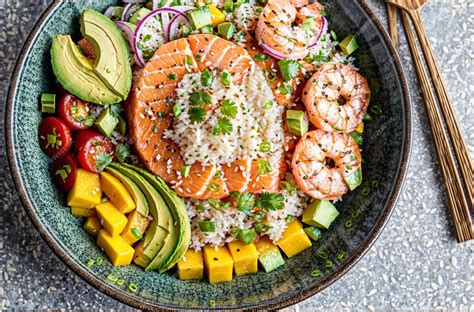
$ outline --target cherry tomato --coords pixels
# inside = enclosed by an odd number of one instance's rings
[[[61,97],[58,102],[58,114],[60,118],[64,120],[69,127],[73,130],[82,130],[88,128],[94,124],[94,117],[89,114],[89,111],[92,105],[90,103],[83,101],[77,97],[71,94],[66,92]]]
[[[59,158],[67,154],[71,147],[72,143],[72,137],[71,132],[65,122],[58,118],[54,117],[49,117],[44,119],[41,123],[39,127],[39,143],[41,148],[45,154],[54,159]]]
[[[77,154],[77,157],[80,165],[85,169],[91,172],[100,172],[111,162],[114,152],[114,144],[106,137],[97,131],[90,129],[77,132],[74,149]]]
[[[76,179],[77,169],[78,165],[74,155],[70,153],[65,156],[54,161],[51,167],[52,176],[55,183],[61,190],[65,191],[69,191],[73,186]]]

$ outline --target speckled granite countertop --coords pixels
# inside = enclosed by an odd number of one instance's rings
[[[385,230],[368,254],[347,274],[337,282],[316,296],[292,308],[292,310],[362,309],[377,310],[420,308],[474,309],[474,241],[460,245],[455,242],[453,234],[441,176],[439,170],[407,45],[402,34],[400,54],[410,85],[413,108],[414,131],[412,156],[405,186],[394,213]],[[8,173],[2,131],[0,160],[0,309],[77,308],[87,309],[94,308],[122,309],[126,307],[97,291],[72,273],[49,249],[32,226],[16,196]],[[474,89],[473,51],[474,39],[474,3],[470,0],[435,0],[422,12],[429,36],[444,75],[469,144],[470,151],[474,154]],[[45,0],[0,0],[0,97],[2,104],[0,109],[4,110],[4,100],[16,57],[23,42],[36,20],[50,2]],[[381,19],[386,22],[384,1],[367,0]]]

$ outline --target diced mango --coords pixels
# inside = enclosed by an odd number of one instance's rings
[[[284,252],[289,258],[308,248],[312,246],[312,244],[309,238],[303,229],[303,226],[299,220],[296,219],[290,223],[284,232],[281,238],[276,243]]]
[[[225,246],[217,248],[217,251],[212,245],[206,245],[204,248],[204,261],[208,278],[211,284],[216,283],[223,282],[232,281],[233,261],[229,251]]]
[[[209,7],[212,19],[212,25],[215,27],[220,24],[224,22],[225,22],[226,17],[224,13],[223,13],[213,5],[208,5],[208,7]]]
[[[101,195],[100,178],[98,174],[92,173],[85,170],[80,167],[77,171],[75,183],[74,184],[68,195],[67,202],[69,206],[85,208],[92,208],[101,202]]]
[[[126,216],[119,211],[111,202],[105,202],[96,206],[96,210],[99,216],[101,223],[106,231],[113,237],[119,235],[123,230],[127,224],[128,221]]]
[[[363,122],[359,124],[355,130],[357,132],[361,134],[363,133],[364,129],[364,122]]]
[[[262,266],[267,273],[272,271],[282,266],[285,262],[282,256],[279,248],[273,244],[269,237],[265,236],[260,237],[259,241],[255,243],[257,250],[259,254],[259,261]]]
[[[96,215],[96,213],[95,209],[91,208],[73,207],[71,207],[71,214],[76,217],[89,217],[95,215]]]
[[[102,190],[117,209],[119,209],[122,213],[126,214],[132,211],[137,207],[132,197],[124,185],[116,177],[111,174],[106,172],[101,172],[101,186]]]
[[[258,270],[258,253],[256,248],[253,243],[248,245],[240,241],[237,240],[232,242],[228,243],[228,248],[233,259],[234,263],[234,271],[237,276],[253,273],[256,273]]]
[[[183,257],[177,264],[177,270],[179,279],[184,280],[194,280],[203,278],[204,269],[204,265],[202,251],[196,251],[192,249],[188,249]]]
[[[130,244],[132,244],[136,242],[141,238],[134,235],[139,234],[143,237],[144,234],[150,222],[148,218],[143,216],[135,210],[131,212],[128,216],[128,220],[127,224],[121,234],[122,238]],[[135,228],[136,234],[131,231]]]
[[[120,266],[129,265],[132,261],[134,254],[134,249],[120,236],[113,237],[106,231],[103,228],[99,233],[97,239],[97,245],[104,250],[105,253],[114,266]]]
[[[89,217],[88,217],[83,226],[83,229],[88,233],[93,236],[97,236],[99,232],[101,229],[100,219],[96,216],[91,216]]]

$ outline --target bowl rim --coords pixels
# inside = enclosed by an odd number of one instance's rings
[[[320,292],[342,277],[346,273],[363,257],[375,242],[385,227],[394,209],[406,177],[407,169],[410,158],[412,141],[412,117],[410,96],[406,77],[397,52],[388,34],[383,25],[371,8],[364,0],[354,0],[361,6],[380,33],[384,42],[388,49],[397,72],[403,94],[404,106],[403,126],[404,130],[403,138],[402,153],[398,166],[397,176],[381,216],[366,239],[349,258],[330,275],[321,280],[318,284],[308,288],[297,294],[281,298],[276,297],[269,302],[252,305],[248,307],[230,307],[223,310],[272,310],[281,309],[298,303]],[[7,104],[5,112],[5,132],[7,152],[7,157],[12,178],[22,204],[36,229],[49,247],[67,267],[93,287],[112,298],[130,306],[144,310],[157,309],[176,311],[177,307],[142,302],[133,296],[121,293],[83,268],[64,251],[42,223],[34,210],[21,179],[15,155],[13,125],[13,114],[14,100],[17,89],[18,79],[22,70],[29,51],[35,38],[49,15],[64,1],[60,0],[54,0],[40,16],[24,43],[18,56],[12,76],[7,98]]]

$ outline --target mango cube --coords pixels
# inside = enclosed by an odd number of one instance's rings
[[[105,253],[114,266],[120,266],[129,265],[132,261],[134,254],[134,249],[120,236],[113,237],[106,231],[103,228],[99,233],[97,239],[97,245],[104,250]]]
[[[203,278],[204,266],[202,251],[197,251],[190,249],[188,249],[183,257],[177,264],[177,269],[178,275],[180,280],[194,280]]]
[[[284,252],[289,258],[312,246],[310,239],[304,231],[303,226],[299,220],[296,219],[290,223],[282,235],[282,237],[276,243]]]
[[[359,124],[355,130],[357,132],[361,134],[363,133],[364,129],[364,122],[363,122]]]
[[[120,234],[126,226],[128,221],[126,216],[119,211],[111,202],[105,202],[96,206],[96,210],[98,214],[102,224],[104,228],[110,235],[114,237]]]
[[[96,213],[95,209],[91,208],[73,207],[71,207],[71,214],[76,217],[89,217],[95,215],[96,215]]]
[[[77,171],[76,179],[73,186],[68,195],[67,202],[69,206],[85,208],[92,208],[101,202],[101,195],[100,178],[98,174],[89,172],[81,168],[80,167]]]
[[[126,241],[131,245],[139,240],[144,234],[150,222],[150,221],[147,217],[143,216],[135,210],[128,215],[128,220],[127,224],[121,234],[122,238]],[[139,233],[139,237],[135,236]]]
[[[260,237],[259,241],[255,243],[255,245],[259,254],[259,261],[262,266],[267,273],[272,271],[282,266],[285,262],[278,247],[274,245],[272,241],[266,236],[262,236],[264,237]]]
[[[228,248],[233,259],[234,263],[234,271],[237,276],[253,273],[256,273],[258,270],[258,252],[256,247],[253,243],[248,245],[238,240],[228,243]]]
[[[225,22],[226,17],[224,13],[222,13],[219,9],[212,5],[208,5],[208,6],[210,10],[212,20],[212,24],[214,27],[224,22]]]
[[[204,248],[204,261],[209,281],[211,284],[216,283],[223,282],[232,281],[233,264],[233,260],[230,253],[226,247],[220,247],[216,248],[210,245],[206,245]]]
[[[83,226],[83,229],[88,233],[93,236],[97,236],[99,232],[101,229],[100,219],[96,216],[95,215],[93,216],[88,217]]]
[[[137,207],[132,197],[125,186],[116,177],[111,174],[106,172],[102,172],[100,180],[101,180],[101,186],[102,190],[113,204],[118,209],[123,213],[126,214],[132,211]]]

